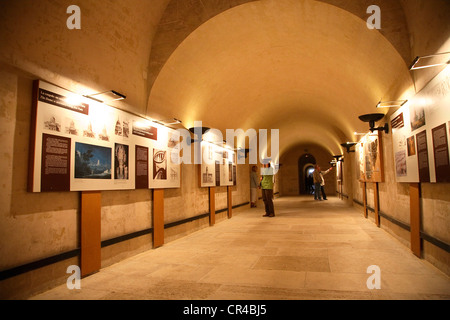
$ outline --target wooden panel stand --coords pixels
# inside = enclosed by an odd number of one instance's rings
[[[411,249],[414,255],[420,258],[421,256],[421,247],[420,230],[421,226],[420,215],[420,183],[411,183],[409,188],[410,194],[410,225]]]
[[[227,195],[228,211],[228,217],[229,219],[232,218],[232,188],[233,187],[229,186],[227,188]]]
[[[337,182],[336,183],[337,188],[336,192],[338,195],[339,200],[341,197],[341,187],[339,185],[339,181]]]
[[[81,276],[83,277],[99,271],[101,267],[101,191],[96,191],[94,192],[82,192],[81,195]]]
[[[363,182],[363,195],[364,211],[364,217],[367,218],[368,218],[367,200],[367,193],[366,182]]]
[[[378,226],[376,227],[380,227],[380,223],[379,206],[379,196],[378,183],[374,183],[374,204],[375,224]]]
[[[164,243],[164,189],[153,189],[153,215],[152,219],[153,221],[153,247],[156,248],[162,246]]]
[[[213,226],[215,223],[215,187],[209,187],[209,200],[210,222],[210,226]]]

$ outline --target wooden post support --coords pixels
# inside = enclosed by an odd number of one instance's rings
[[[411,183],[409,187],[410,195],[410,227],[411,247],[412,253],[421,259],[421,246],[420,231],[421,227],[420,212],[420,183]]]
[[[377,227],[380,227],[380,223],[379,206],[379,195],[378,184],[376,181],[374,184],[374,203],[375,225],[376,223]]]
[[[152,216],[153,223],[153,247],[156,248],[162,246],[164,243],[164,189],[153,189],[153,218]]]
[[[215,223],[215,187],[209,187],[209,202],[210,220],[210,226],[213,226]]]
[[[227,188],[227,196],[228,212],[228,217],[229,219],[232,218],[232,188],[233,187],[229,186]]]
[[[368,218],[367,200],[367,191],[366,182],[363,182],[363,195],[364,211],[364,217],[367,218]]]
[[[101,191],[90,192],[84,191],[81,194],[81,262],[81,276],[83,277],[99,271],[101,267]]]
[[[337,181],[337,188],[338,198],[341,199],[340,188],[340,183],[341,182]]]

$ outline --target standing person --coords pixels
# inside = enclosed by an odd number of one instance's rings
[[[318,200],[321,201],[321,185],[323,178],[320,173],[320,169],[319,165],[316,164],[314,168],[315,168],[314,172],[313,173],[314,191],[314,200]]]
[[[251,208],[256,207],[257,199],[257,189],[259,184],[258,183],[257,170],[257,166],[253,166],[252,169],[252,171],[250,175],[250,182],[251,194],[250,192],[251,200]]]
[[[270,164],[264,164],[262,169],[261,176],[261,183],[262,195],[265,206],[265,215],[262,217],[273,217],[275,216],[273,200],[273,189],[274,181],[273,170],[270,166]]]
[[[321,177],[321,183],[320,187],[323,199],[323,200],[327,200],[327,196],[326,196],[324,188],[325,184],[325,182],[323,176],[329,173],[332,169],[332,167],[325,171],[320,171],[320,167],[319,166],[319,170]]]
[[[312,173],[308,173],[306,181],[307,185],[307,192],[308,194],[312,194],[313,192],[313,178]]]

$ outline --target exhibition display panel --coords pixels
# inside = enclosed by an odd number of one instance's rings
[[[393,114],[390,119],[392,128],[393,140],[393,151],[395,167],[396,182],[415,183],[423,182],[440,183],[450,183],[450,143],[449,139],[450,133],[450,70],[448,67],[437,76],[423,89]]]
[[[200,174],[200,187],[232,186],[236,184],[237,167],[236,163],[236,152],[229,148],[218,145],[212,142],[202,141],[201,145],[202,155],[202,160]]]
[[[29,179],[28,188],[30,192],[110,190],[120,190],[150,188],[179,188],[181,179],[180,160],[180,132],[136,115],[107,105],[84,96],[80,96],[62,88],[39,80],[33,83],[33,116],[30,149]]]
[[[382,136],[380,131],[376,133],[367,133],[355,146],[356,162],[355,166],[357,179],[363,182],[384,182],[384,168],[382,148]]]

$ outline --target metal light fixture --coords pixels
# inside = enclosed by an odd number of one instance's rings
[[[208,127],[192,127],[188,129],[190,132],[196,135],[198,131],[200,131],[202,135],[206,133],[206,132],[210,130],[210,128]]]
[[[201,142],[202,140],[202,136],[210,130],[210,128],[208,127],[192,127],[188,129],[195,137],[190,141],[193,142]],[[201,136],[199,137],[197,133],[200,132],[201,132]]]
[[[239,147],[235,150],[237,151],[237,155],[239,159],[244,158],[246,158],[250,151],[250,149],[249,148],[245,148]]]
[[[347,143],[342,143],[341,146],[346,148],[347,153],[354,152],[355,152],[355,150],[351,150],[349,149],[358,143],[356,142],[345,142]]]
[[[84,96],[94,100],[95,100],[101,103],[106,102],[122,100],[126,99],[126,96],[118,92],[113,90],[103,92]]]
[[[417,56],[411,64],[409,69],[412,70],[416,70],[420,69],[433,67],[438,66],[445,65],[450,63],[450,52],[445,52],[443,53],[439,53],[431,55],[423,56]]]
[[[344,162],[344,158],[343,155],[336,155],[332,157],[335,158],[331,161],[336,164],[339,162]]]
[[[376,108],[387,108],[400,107],[404,105],[409,100],[398,100],[394,101],[381,101],[377,104]]]
[[[376,122],[382,119],[385,115],[381,113],[374,113],[372,114],[368,114],[359,116],[359,119],[364,122],[369,122],[370,126],[370,130],[372,133],[377,130],[378,131],[384,131],[387,135],[389,132],[389,126],[387,122],[383,127],[375,127],[375,122]]]
[[[249,153],[250,153],[250,149],[248,148],[237,147],[237,149],[236,150],[241,153],[244,153],[245,155],[246,158]]]

